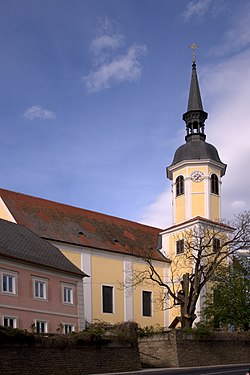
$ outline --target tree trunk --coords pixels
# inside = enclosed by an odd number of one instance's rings
[[[192,298],[192,296],[189,296],[190,287],[189,274],[187,273],[183,275],[182,283],[181,281],[182,286],[182,290],[181,297],[182,301],[181,302],[181,325],[182,329],[191,328],[196,317],[194,311],[190,311],[190,302],[189,298]]]

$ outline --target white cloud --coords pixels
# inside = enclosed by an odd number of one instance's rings
[[[106,35],[102,35],[96,38],[91,42],[91,47],[90,45],[91,50],[94,54],[98,54],[103,52],[105,49],[109,49],[114,50],[121,46],[121,45],[123,41],[123,36],[120,34],[109,35],[105,34]]]
[[[183,12],[183,16],[187,22],[190,18],[195,17],[199,17],[203,16],[207,13],[212,2],[212,0],[200,0],[196,1],[190,1],[187,5],[185,11]]]
[[[124,43],[124,36],[119,32],[113,30],[117,27],[112,20],[104,16],[105,17],[100,18],[99,23],[100,28],[98,31],[98,36],[90,43],[90,51],[93,56],[93,66],[89,73],[83,76],[82,80],[86,88],[89,93],[96,92],[109,88],[113,85],[124,81],[128,81],[130,82],[138,80],[141,76],[142,68],[139,58],[145,55],[147,49],[145,45],[133,44],[125,51],[120,49]]]
[[[148,206],[144,208],[142,213],[141,216],[140,222],[144,224],[153,226],[158,227],[163,229],[167,227],[172,224],[171,207],[171,202],[172,198],[171,196],[170,189],[167,189],[167,190],[157,196],[154,202]]]
[[[145,55],[146,51],[146,45],[133,45],[128,49],[127,53],[123,55],[117,56],[109,62],[101,65],[95,70],[90,72],[90,73],[82,78],[85,85],[89,93],[100,91],[103,89],[111,87],[112,84],[121,82],[126,81],[134,81],[140,78],[142,69],[142,67],[139,61],[139,56]]]
[[[23,112],[23,117],[27,120],[33,120],[37,119],[46,120],[52,120],[56,119],[56,114],[53,112],[47,109],[43,108],[39,106],[33,106],[31,107],[26,109],[24,113]]]
[[[221,42],[217,44],[218,45],[209,52],[213,55],[218,56],[222,56],[229,53],[230,54],[237,52],[249,46],[250,44],[250,30],[249,26],[250,22],[250,3],[246,2],[243,7],[238,7],[237,12],[234,16],[231,23],[230,30],[226,31]]]
[[[250,91],[249,89],[250,75],[249,67],[250,65],[250,48],[234,57],[226,60],[219,64],[206,67],[203,73],[202,91],[205,95],[204,106],[209,112],[210,118],[207,122],[206,132],[208,136],[207,141],[213,144],[217,147],[222,161],[228,164],[226,175],[223,177],[222,192],[222,217],[228,218],[232,217],[233,213],[246,209],[250,209],[250,196],[249,192],[250,178],[249,168],[250,152],[249,142],[250,138],[249,115]],[[208,102],[209,108],[205,103]]]

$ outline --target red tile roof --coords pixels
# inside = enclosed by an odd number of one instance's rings
[[[75,207],[64,204],[2,189],[0,189],[0,195],[9,210],[18,224],[21,224],[28,228],[41,237],[50,240],[58,241],[103,250],[124,254],[139,256],[146,256],[150,255],[153,259],[163,261],[168,261],[157,249],[158,245],[158,239],[161,229],[152,227],[123,219],[80,208]]]

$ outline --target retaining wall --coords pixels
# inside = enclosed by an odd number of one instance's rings
[[[204,366],[246,363],[250,364],[250,332],[242,333],[220,333],[204,337],[199,337],[195,335],[182,333],[182,332],[173,330],[165,334],[151,336],[143,339],[139,339],[139,350],[143,367],[181,367]]]

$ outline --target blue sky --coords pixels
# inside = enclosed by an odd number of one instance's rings
[[[176,148],[184,142],[185,128],[182,116],[186,109],[191,70],[191,51],[188,47],[194,40],[199,46],[197,53],[197,66],[204,109],[210,114],[206,124],[207,141],[218,148],[222,161],[228,164],[227,174],[223,179],[222,217],[228,218],[235,212],[249,208],[250,198],[248,190],[250,150],[249,144],[250,126],[249,112],[250,92],[250,2],[242,0],[72,0],[0,0],[0,151],[1,187],[157,226],[164,227],[171,223],[171,206],[170,183],[166,178],[165,167],[171,163]]]

